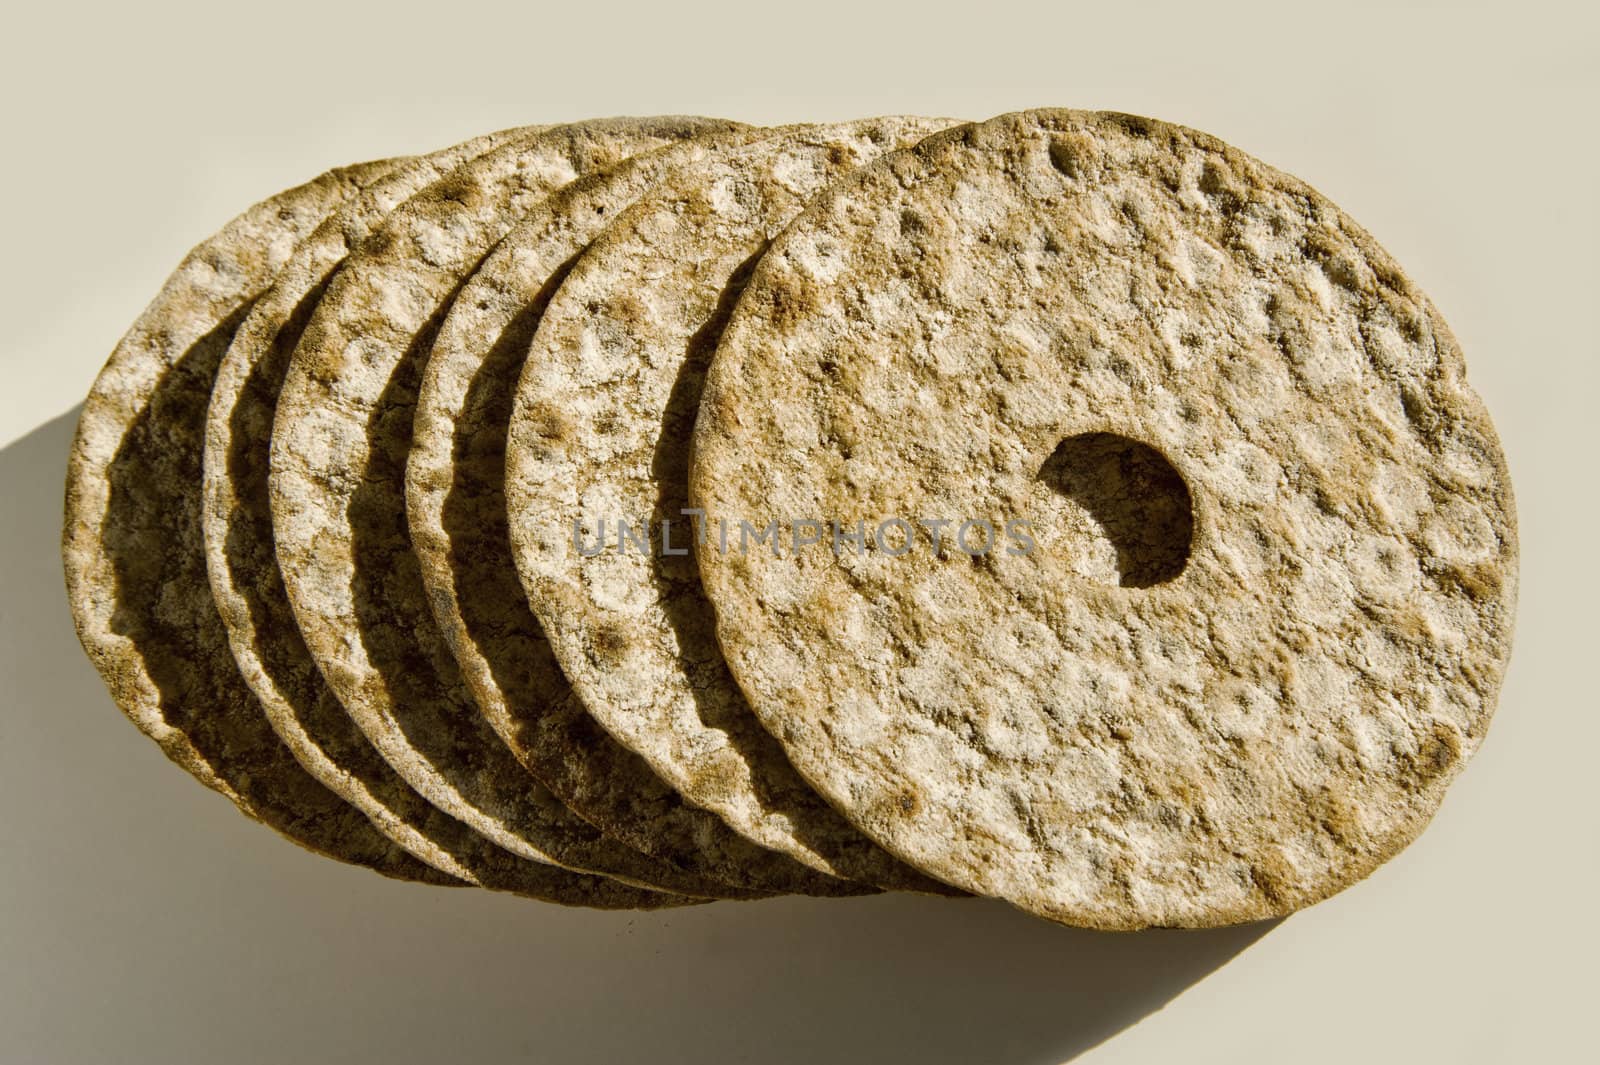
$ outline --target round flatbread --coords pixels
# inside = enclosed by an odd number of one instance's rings
[[[622,210],[665,177],[698,166],[714,148],[770,135],[765,131],[736,131],[655,149],[570,185],[530,212],[481,264],[457,296],[432,346],[417,401],[412,447],[407,462],[407,507],[412,539],[435,615],[477,703],[508,747],[569,807],[613,837],[682,869],[750,889],[773,892],[838,895],[871,889],[821,873],[739,836],[708,811],[689,806],[634,753],[618,744],[590,717],[564,677],[528,605],[512,559],[504,496],[505,439],[516,382],[540,315],[574,257]]]
[[[320,675],[296,627],[274,556],[267,485],[270,430],[276,402],[290,355],[319,294],[338,265],[396,205],[466,161],[511,140],[532,136],[534,129],[489,134],[402,164],[343,206],[300,245],[234,335],[212,388],[205,438],[202,524],[211,586],[236,662],[279,736],[314,778],[362,811],[384,833],[422,861],[471,883],[565,904],[655,906],[685,903],[680,896],[637,888],[515,856],[428,803],[389,767],[345,712]]]
[[[63,556],[68,594],[79,639],[123,712],[170,757],[203,783],[229,798],[241,811],[308,849],[399,878],[435,883],[463,883],[422,863],[377,831],[362,814],[308,775],[274,733],[234,663],[206,581],[199,492],[205,404],[214,373],[236,325],[306,234],[392,164],[386,162],[333,171],[257,204],[191,251],[117,346],[96,380],[78,422],[67,476]]]
[[[687,544],[694,534],[686,513],[687,445],[705,366],[749,264],[809,198],[851,169],[951,124],[947,121],[895,117],[811,127],[716,152],[648,192],[607,230],[574,266],[545,310],[524,367],[510,424],[506,492],[514,556],[529,597],[562,669],[595,719],[691,803],[713,812],[746,838],[833,875],[896,890],[949,891],[891,857],[838,814],[795,773],[779,744],[763,731],[725,668]],[[619,521],[649,539],[618,542]]]
[[[311,653],[339,700],[390,765],[430,802],[508,850],[530,859],[686,893],[710,893],[714,887],[608,839],[555,800],[509,753],[471,701],[432,618],[405,526],[403,466],[410,440],[412,402],[431,336],[457,287],[515,219],[562,184],[632,153],[721,126],[705,119],[610,120],[554,129],[483,155],[398,207],[334,276],[300,338],[279,398],[274,425],[269,483],[276,552],[294,613]]]
[[[1132,116],[1044,110],[1002,117],[888,157],[820,197],[762,259],[721,341],[698,413],[690,494],[710,520],[780,521],[780,553],[698,551],[722,646],[752,706],[804,776],[883,846],[938,877],[1062,922],[1108,928],[1217,925],[1286,914],[1358,880],[1416,836],[1486,732],[1511,644],[1518,547],[1510,487],[1495,433],[1440,315],[1368,235],[1314,190],[1203,134]],[[866,525],[871,551],[795,544],[796,518]],[[950,525],[939,550],[928,527],[873,534],[886,519],[992,523],[991,550],[981,526]],[[1167,494],[1142,525],[1133,488]],[[1091,535],[1112,541],[1109,555],[1083,546]]]

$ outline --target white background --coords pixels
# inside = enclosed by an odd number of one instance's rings
[[[1596,948],[1596,572],[1597,200],[1600,25],[1585,3],[1272,3],[871,5],[864,2],[534,5],[270,3],[26,5],[8,12],[0,97],[4,117],[0,493],[0,1063],[145,1062],[984,1062],[1546,1062],[1589,1059]],[[247,821],[173,767],[117,713],[71,634],[56,551],[62,476],[75,407],[109,349],[186,250],[248,204],[334,164],[424,150],[496,128],[617,113],[700,112],[766,124],[903,112],[971,117],[1048,104],[1153,114],[1212,132],[1319,187],[1374,233],[1434,297],[1457,333],[1510,456],[1522,523],[1522,593],[1516,653],[1491,735],[1422,839],[1366,882],[1273,928],[1112,936],[1056,928],[992,903],[889,897],[844,901],[788,900],[635,916],[566,911],[489,893],[415,888],[314,858]]]

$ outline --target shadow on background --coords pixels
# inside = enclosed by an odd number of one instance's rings
[[[1025,1065],[1066,1061],[1142,1019],[1242,951],[1273,926],[1114,935],[1059,928],[990,901],[891,896],[843,900],[788,899],[635,915],[566,910],[485,892],[433,890],[317,859],[240,816],[173,766],[117,712],[76,642],[64,596],[58,549],[64,471],[76,410],[0,450],[0,650],[5,709],[0,728],[0,1058],[50,1063],[335,1060],[403,1063],[449,1061],[883,1063]]]

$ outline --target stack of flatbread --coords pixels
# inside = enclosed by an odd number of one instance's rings
[[[1313,189],[1202,133],[1131,115],[1041,109],[974,124],[906,116],[768,129],[678,115],[508,129],[435,152],[336,169],[251,207],[190,253],[113,352],[85,403],[70,464],[64,545],[68,590],[81,641],[125,714],[191,774],[297,844],[396,878],[613,909],[888,891],[995,896],[1054,921],[1098,928],[1219,925],[1287,914],[1356,882],[1416,837],[1487,730],[1510,651],[1517,573],[1515,516],[1504,456],[1453,337],[1433,306],[1367,233]]]

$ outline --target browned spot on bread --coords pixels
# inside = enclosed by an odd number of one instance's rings
[[[471,207],[481,199],[482,191],[478,183],[469,174],[457,173],[442,178],[433,188],[439,200],[452,202]]]
[[[539,438],[547,443],[556,444],[562,443],[571,437],[574,427],[567,413],[552,404],[541,403],[531,406],[528,423]]]
[[[1413,761],[1413,771],[1420,783],[1426,784],[1447,771],[1460,760],[1462,754],[1460,734],[1446,722],[1434,721],[1421,742]]]
[[[624,326],[635,327],[649,321],[649,309],[632,293],[621,292],[607,302],[603,310],[605,314]]]
[[[1051,139],[1048,150],[1050,160],[1053,166],[1065,176],[1074,180],[1081,180],[1097,168],[1101,160],[1101,151],[1091,137],[1076,132],[1059,134]]]
[[[1309,803],[1310,812],[1325,833],[1341,846],[1348,848],[1358,846],[1364,835],[1359,820],[1356,807],[1341,789],[1325,788],[1313,796]]]
[[[1253,884],[1267,900],[1276,907],[1286,906],[1294,896],[1298,877],[1293,867],[1279,851],[1271,849],[1251,863],[1250,876]]]
[[[1503,565],[1498,562],[1461,566],[1451,566],[1442,573],[1440,583],[1447,588],[1453,586],[1472,599],[1482,601],[1492,600],[1500,594],[1503,582]]]
[[[791,327],[803,321],[819,309],[815,294],[810,287],[802,283],[779,284],[775,280],[768,292],[769,315],[774,326],[781,328]]]
[[[590,640],[590,658],[599,666],[613,668],[619,665],[625,660],[630,644],[629,637],[625,630],[618,626],[607,624],[596,629]]]

